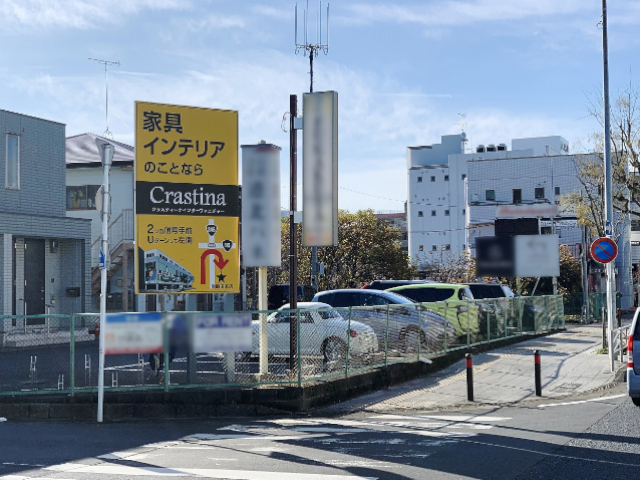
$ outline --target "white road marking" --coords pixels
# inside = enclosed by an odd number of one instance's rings
[[[435,420],[455,422],[498,422],[511,420],[511,417],[476,416],[454,415],[408,415],[377,415],[373,416],[369,416],[370,419],[386,419],[391,420],[395,419],[402,420],[412,420],[416,421],[427,420]]]
[[[597,402],[605,400],[614,399],[624,397],[628,394],[620,394],[616,395],[591,399],[578,401],[574,401],[561,403],[547,404],[539,405],[538,408],[542,408],[559,406],[572,405],[582,404],[592,402]]]
[[[104,464],[98,465],[87,465],[75,463],[68,463],[44,468],[51,471],[84,474],[165,477],[188,476],[217,479],[242,480],[377,480],[377,477],[364,477],[353,475],[311,474],[280,472],[243,471],[237,470],[211,469],[185,468],[137,467]],[[15,480],[24,480],[22,479],[11,479]]]
[[[326,437],[327,435],[323,434],[313,435],[263,435],[241,434],[199,434],[195,435],[184,437],[184,441],[195,440],[234,440],[268,440],[277,441],[304,440],[314,438]]]

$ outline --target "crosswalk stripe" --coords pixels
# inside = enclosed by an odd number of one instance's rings
[[[193,476],[216,479],[243,480],[377,480],[377,477],[364,477],[355,475],[313,474],[278,472],[245,471],[237,470],[185,468],[139,467],[120,465],[89,465],[74,463],[68,463],[44,468],[45,470],[70,473],[104,475],[143,476],[164,477]]]

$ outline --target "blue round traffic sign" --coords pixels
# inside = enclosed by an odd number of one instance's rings
[[[604,237],[598,239],[593,242],[590,249],[591,257],[598,262],[604,264],[608,263],[612,261],[616,258],[618,251],[617,245],[613,240],[609,238]]]

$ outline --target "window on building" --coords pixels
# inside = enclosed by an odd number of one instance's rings
[[[465,215],[466,213],[466,209],[462,209],[462,215]]]
[[[420,177],[417,177],[417,183],[422,183],[422,176],[418,176]]]
[[[435,182],[436,181],[436,177],[435,176],[431,176],[430,179],[431,182]]]
[[[432,245],[432,251],[437,251],[437,245]]]
[[[551,234],[552,232],[552,227],[541,227],[541,234]]]
[[[445,210],[445,216],[449,216],[450,214],[450,210]]]
[[[555,195],[560,195],[560,187],[555,187]]]
[[[423,217],[423,211],[418,211],[418,217]]]
[[[463,182],[466,178],[466,174],[461,174],[461,180],[463,180]]]
[[[449,181],[449,175],[445,175],[444,177],[444,181]]]
[[[423,245],[419,245],[419,251],[424,251],[424,247]]]
[[[19,136],[8,134],[6,137],[6,188],[13,189],[20,189],[20,141]]]
[[[444,247],[443,249],[446,251],[450,251],[451,249],[451,248],[450,244],[446,244],[442,247]]]
[[[520,204],[522,201],[522,190],[520,189],[513,189],[512,192],[512,202],[515,204]]]
[[[79,186],[67,187],[66,194],[66,206],[67,210],[96,210],[95,198],[100,186],[96,185],[89,185],[87,186]]]
[[[495,194],[495,190],[486,190],[485,193],[485,200],[488,201],[495,201],[496,197]]]
[[[544,187],[537,187],[539,188],[535,188],[535,199],[544,199],[545,197],[545,191]]]
[[[434,217],[436,216],[436,210],[432,210],[431,212],[431,216]]]
[[[462,244],[462,250],[466,250],[466,244]]]

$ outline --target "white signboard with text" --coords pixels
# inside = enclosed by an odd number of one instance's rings
[[[198,353],[217,352],[231,352],[252,351],[252,337],[251,314],[238,313],[220,314],[214,314],[208,313],[194,316],[193,342],[192,343],[194,352]]]
[[[153,353],[160,353],[163,349],[163,317],[161,313],[151,312],[147,313],[127,313],[107,314],[105,323],[104,340],[104,346],[105,354]]]

